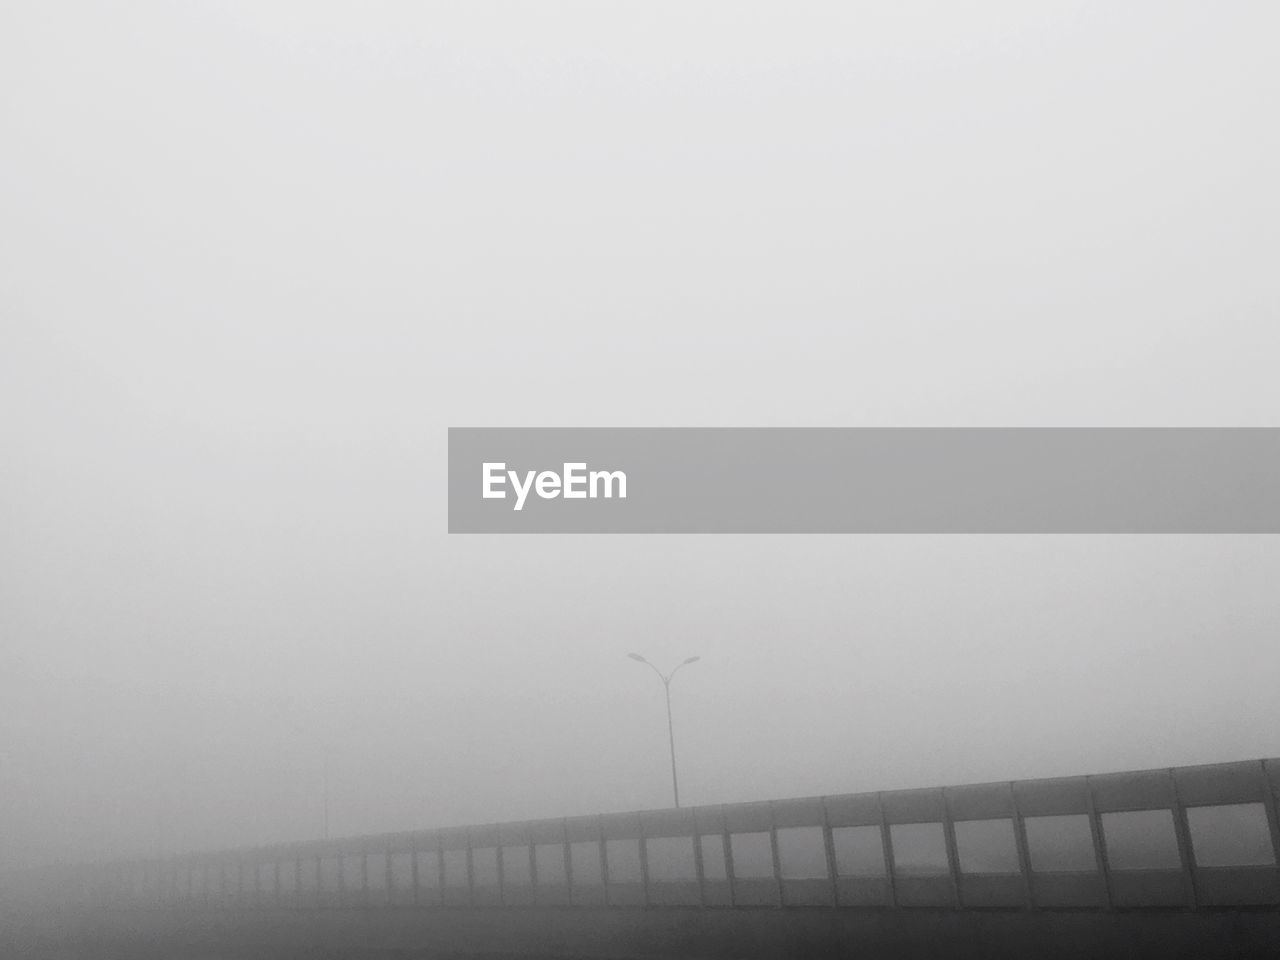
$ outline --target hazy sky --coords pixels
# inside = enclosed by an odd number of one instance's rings
[[[674,685],[683,800],[700,803],[1214,761],[1280,754],[1280,540],[1274,537],[451,537],[445,534],[445,444],[448,425],[1280,425],[1280,125],[1279,9],[1273,3],[411,3],[69,3],[10,0],[0,19],[0,859],[101,856],[316,836],[327,765],[335,834],[660,806],[670,801],[661,684],[624,654],[635,648],[664,665],[701,653]]]

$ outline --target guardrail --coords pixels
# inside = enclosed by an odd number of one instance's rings
[[[1124,773],[648,811],[410,832],[48,870],[28,879],[29,893],[62,903],[99,907],[136,905],[218,909],[287,908],[593,906],[728,908],[795,907],[1112,910],[1153,907],[1199,909],[1280,905],[1280,759]]]

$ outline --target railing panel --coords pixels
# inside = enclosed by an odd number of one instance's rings
[[[414,878],[414,856],[412,850],[394,850],[389,854],[390,880],[389,902],[394,905],[408,905],[415,902]]]
[[[471,849],[472,885],[472,903],[477,906],[496,906],[503,903],[499,881],[498,848],[494,846],[478,846]]]
[[[767,831],[773,826],[771,805],[767,802],[741,804],[728,804],[723,807],[726,829],[731,833],[749,833]]]
[[[826,808],[828,821],[831,826],[855,826],[881,823],[882,815],[878,794],[863,794],[859,795],[829,796],[823,802]]]
[[[1125,773],[1090,776],[1089,780],[1093,790],[1095,805],[1099,813],[1160,808],[1172,808],[1177,801],[1173,781],[1166,769]]]
[[[574,905],[589,906],[601,905],[605,903],[605,892],[602,845],[598,839],[585,839],[571,842],[569,848],[571,875],[570,896]]]
[[[1088,814],[1092,808],[1088,777],[1072,777],[1027,781],[1015,781],[1012,785],[1019,811],[1025,816],[1054,816],[1078,814]]]
[[[364,879],[364,872],[365,862],[363,854],[344,854],[341,858],[341,874],[340,881],[341,901],[344,906],[362,906],[366,904],[366,895]]]
[[[621,814],[607,814],[600,817],[601,829],[604,837],[609,840],[623,840],[638,839],[642,837],[640,817],[639,813],[623,813]]]
[[[1181,871],[1149,870],[1130,870],[1110,873],[1110,883],[1112,902],[1115,907],[1120,909],[1182,907],[1189,906],[1185,879]]]
[[[299,860],[299,907],[314,908],[320,904],[321,898],[319,881],[320,871],[318,857],[306,857]]]
[[[285,859],[277,862],[278,874],[278,892],[277,907],[295,909],[300,906],[299,891],[299,861],[295,859]]]
[[[1001,818],[1012,818],[1016,812],[1011,785],[1006,782],[949,787],[944,790],[949,814],[953,820],[985,820]]]
[[[1033,873],[1031,880],[1033,902],[1038,907],[1048,909],[1084,908],[1103,909],[1108,905],[1107,885],[1100,874],[1096,872],[1090,873]]]
[[[938,876],[895,876],[894,888],[897,905],[901,907],[921,907],[942,908],[954,906],[954,889],[950,874]]]
[[[569,842],[582,841],[591,841],[598,840],[601,835],[601,818],[597,816],[569,817],[564,822],[565,837]]]
[[[778,828],[776,832],[779,858],[779,869],[781,880],[828,880],[829,876],[824,832],[822,826],[792,826]]]
[[[1024,817],[1023,822],[1027,837],[1032,873],[1097,873],[1098,869],[1091,824],[1088,814],[1062,814]]]
[[[695,845],[693,836],[666,836],[646,838],[644,842],[648,871],[648,880],[650,884],[669,882],[687,883],[697,880]]]
[[[445,906],[469,906],[471,901],[468,855],[465,848],[453,848],[445,847],[441,853],[443,866],[444,884],[440,894]],[[452,838],[443,839],[443,843],[452,843]]]
[[[772,878],[767,880],[757,879],[741,879],[735,878],[731,883],[732,905],[739,907],[780,906],[778,883]]]
[[[896,878],[950,876],[950,866],[942,822],[913,822],[895,823],[889,827],[893,851],[893,871]]]
[[[981,874],[1020,875],[1021,870],[1012,818],[958,821],[954,825],[960,872],[967,875]]]
[[[319,861],[320,865],[319,901],[322,907],[329,908],[335,907],[340,904],[342,873],[342,857],[336,856],[322,856]]]
[[[417,882],[417,904],[421,906],[437,906],[443,904],[443,861],[439,850],[434,848],[425,848],[414,851]]]
[[[1174,769],[1173,773],[1179,796],[1184,804],[1189,806],[1262,802],[1265,796],[1265,786],[1260,774],[1259,765],[1256,761]]]
[[[366,901],[372,906],[384,906],[391,903],[390,892],[390,881],[389,854],[384,850],[366,852],[365,873],[366,871]]]
[[[1197,868],[1272,866],[1277,863],[1266,808],[1262,802],[1191,807],[1185,809]]]
[[[1181,870],[1181,863],[1172,809],[1144,809],[1100,814],[1108,853],[1109,868],[1112,873],[1136,870]]]
[[[643,837],[691,836],[696,832],[695,815],[694,810],[690,808],[643,812],[640,816],[641,830]]]
[[[860,877],[838,877],[836,883],[837,905],[849,907],[887,907],[892,905],[892,891],[888,878]]]
[[[681,881],[666,880],[662,881],[651,881],[648,888],[648,906],[697,906],[701,904],[702,896],[697,880],[685,880]]]
[[[832,885],[828,879],[824,878],[819,880],[811,879],[783,879],[781,884],[783,906],[831,906],[835,904]]]
[[[522,906],[531,905],[534,901],[532,857],[532,848],[529,844],[505,845],[500,848],[502,872],[502,902],[510,906]]]
[[[565,905],[570,903],[570,894],[568,870],[568,853],[562,838],[564,833],[562,828],[559,841],[538,843],[534,845],[534,880],[535,903],[542,905]]]
[[[775,871],[770,833],[766,830],[757,830],[750,832],[736,832],[729,835],[732,864],[732,876],[734,880],[774,879]]]
[[[606,841],[607,887],[608,904],[616,906],[642,906],[645,901],[640,845],[641,841],[637,838],[611,838]],[[637,834],[639,824],[635,823]]]
[[[264,860],[257,863],[254,868],[255,873],[253,899],[255,906],[265,908],[274,906],[277,900],[276,879],[276,865],[274,861]]]
[[[716,834],[723,833],[725,829],[725,820],[722,807],[718,805],[693,808],[696,832],[700,834]]]
[[[978,909],[991,909],[996,908],[1013,909],[1025,905],[1026,891],[1021,875],[1014,875],[962,875],[960,879],[960,902],[963,907]]]
[[[926,822],[942,822],[947,816],[946,802],[942,789],[915,790],[886,792],[881,795],[881,802],[885,818],[889,824],[902,824]]]
[[[1280,905],[1280,870],[1275,867],[1245,867],[1229,868],[1198,868],[1196,876],[1197,905],[1211,908]]]
[[[832,834],[837,876],[844,878],[866,879],[887,877],[887,869],[881,825],[877,822],[873,825],[844,826],[832,827]]]
[[[772,805],[773,824],[778,828],[820,826],[824,824],[824,808],[822,798],[806,798],[802,799],[774,801]]]
[[[702,873],[702,901],[705,906],[720,907],[732,905],[732,890],[729,882],[728,865],[724,834],[719,832],[702,834],[698,837],[699,851]]]
[[[772,906],[920,906],[1005,909],[1022,908],[1247,907],[1280,905],[1280,824],[1275,806],[1280,789],[1280,759],[1126,773],[686,808],[355,837],[32,873],[31,884],[66,903],[224,910],[410,904]]]

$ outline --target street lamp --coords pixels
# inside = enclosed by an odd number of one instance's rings
[[[628,657],[633,660],[650,666],[662,681],[664,685],[668,723],[674,805],[677,809],[680,805],[679,800],[678,783],[671,705],[670,683],[675,674],[684,666],[700,660],[699,655],[688,658],[675,667],[669,674],[664,674],[655,666],[642,656],[636,653],[629,653]]]

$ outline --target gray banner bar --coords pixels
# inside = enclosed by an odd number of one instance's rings
[[[450,428],[449,433],[449,532],[454,533],[1280,533],[1280,428],[867,429],[813,428]]]

